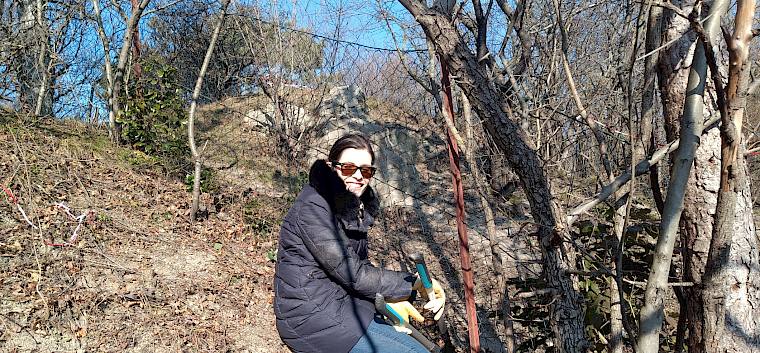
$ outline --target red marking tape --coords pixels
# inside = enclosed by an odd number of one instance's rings
[[[17,198],[13,195],[12,191],[4,185],[2,185],[2,187],[5,193],[9,199],[12,204],[17,204],[18,202]]]

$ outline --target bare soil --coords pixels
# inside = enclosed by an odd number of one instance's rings
[[[177,176],[166,175],[155,159],[129,149],[113,146],[103,131],[94,131],[76,123],[46,122],[32,126],[0,125],[0,183],[7,188],[0,203],[0,352],[288,352],[278,337],[271,308],[274,264],[267,256],[275,246],[276,226],[254,227],[245,219],[253,212],[250,205],[257,205],[254,217],[273,220],[283,209],[277,201],[285,196],[221,187],[202,202],[210,217],[194,224],[189,221],[190,194]],[[81,224],[58,205],[66,205],[74,217],[84,214]],[[78,225],[77,238],[71,239]],[[22,209],[32,225],[25,221]]]
[[[0,352],[289,352],[277,335],[272,307],[273,258],[280,221],[304,182],[305,166],[275,158],[271,139],[252,133],[242,125],[234,107],[206,107],[200,123],[203,138],[213,142],[205,151],[206,163],[214,172],[211,191],[203,193],[201,204],[203,219],[194,223],[189,221],[190,196],[182,174],[156,158],[110,143],[106,133],[75,122],[35,122],[24,126],[17,123],[0,124],[0,181],[18,200],[0,196]],[[371,232],[371,260],[382,266],[400,270],[411,264],[404,259],[411,251],[424,253],[432,273],[446,289],[448,334],[454,351],[467,351],[467,334],[458,241],[445,152],[410,162],[420,176],[420,189],[411,208],[387,210]],[[536,245],[529,235],[532,227],[500,216],[497,220],[499,249],[492,249],[485,233],[478,199],[472,190],[467,192],[468,222],[472,267],[476,276],[476,302],[481,313],[480,326],[481,343],[487,352],[504,352],[503,297],[495,272],[494,251],[503,257],[503,274],[510,278],[536,278],[539,267]],[[515,322],[515,339],[525,340],[533,335],[535,322]],[[433,320],[419,327],[430,337],[443,344]],[[20,207],[33,225],[24,220]],[[76,240],[70,239],[79,225]],[[70,208],[70,217],[60,205]]]

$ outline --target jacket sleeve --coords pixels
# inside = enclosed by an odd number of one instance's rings
[[[312,199],[305,202],[299,211],[297,224],[302,235],[304,244],[318,263],[328,274],[332,278],[349,292],[357,293],[369,300],[373,300],[376,293],[380,293],[389,300],[400,300],[407,299],[412,293],[412,287],[415,277],[410,273],[383,269],[373,265],[367,260],[361,260],[358,255],[348,246],[348,240],[343,233],[339,232],[333,219],[333,215],[326,203],[322,204]]]

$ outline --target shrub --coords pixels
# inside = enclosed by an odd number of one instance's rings
[[[167,63],[161,58],[157,56],[149,56],[142,61],[142,75],[138,78],[133,78],[120,98],[124,110],[117,120],[122,125],[122,137],[134,148],[153,156],[161,157],[166,161],[171,163],[183,160],[189,153],[185,128],[187,114],[185,112],[181,89],[177,82],[177,69]]]

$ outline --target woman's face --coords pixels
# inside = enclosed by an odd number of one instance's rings
[[[370,179],[362,176],[361,169],[357,168],[353,174],[348,176],[342,174],[340,165],[351,164],[358,167],[372,167],[372,158],[368,150],[362,149],[348,148],[342,152],[338,161],[338,165],[333,165],[333,169],[346,185],[346,189],[354,194],[358,197],[360,197],[366,189]]]

